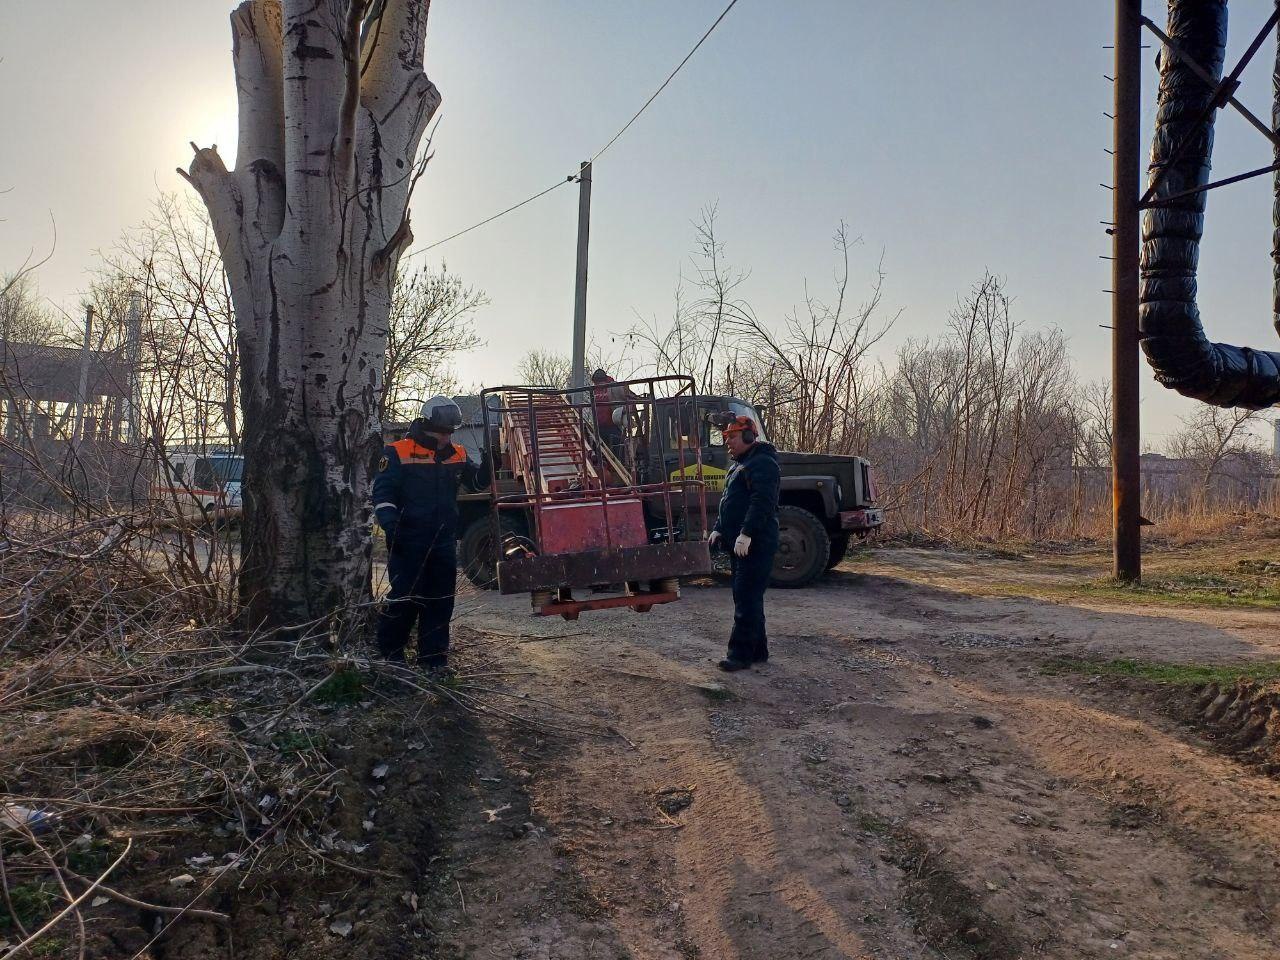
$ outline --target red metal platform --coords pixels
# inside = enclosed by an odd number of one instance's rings
[[[701,509],[705,529],[705,501],[700,480],[700,452],[695,443],[688,451],[689,471],[648,484],[638,484],[632,470],[596,427],[602,418],[596,390],[563,391],[528,387],[505,387],[484,391],[482,404],[488,433],[489,417],[496,416],[506,461],[523,494],[495,498],[494,512],[520,511],[531,534],[531,554],[498,562],[498,585],[502,593],[532,592],[536,613],[576,618],[581,611],[629,606],[641,612],[678,598],[678,577],[709,572],[710,558],[706,543],[677,541],[673,492],[684,499],[683,517],[695,506]],[[666,396],[693,395],[693,379],[667,376],[612,385],[626,393],[617,402],[635,423],[658,394],[658,385],[671,388]],[[622,595],[586,600],[570,600],[572,589],[600,588],[621,585]],[[683,467],[685,448],[678,453]]]

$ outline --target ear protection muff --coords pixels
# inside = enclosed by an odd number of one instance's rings
[[[754,422],[751,418],[744,416],[735,416],[728,412],[723,412],[707,418],[724,433],[740,433],[744,442],[749,445],[757,441],[758,437]]]

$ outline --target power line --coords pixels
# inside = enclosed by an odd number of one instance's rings
[[[591,159],[593,163],[611,147],[647,109],[688,62],[711,34],[725,18],[739,0],[730,0],[727,6],[684,58],[636,113]]]
[[[724,19],[739,0],[731,0],[726,7],[682,60],[641,107],[604,146],[591,157],[592,163],[610,149],[648,108],[683,68]],[[570,174],[567,178],[557,181],[550,186],[519,202],[475,224],[420,249],[406,254],[403,260],[422,254],[490,223],[546,195],[559,187],[576,180],[578,176]]]
[[[434,248],[490,223],[551,192],[561,186],[573,181],[575,177],[571,176],[566,179],[557,181],[550,186],[490,217],[447,237],[437,241],[423,248],[406,254],[405,259],[425,253]]]

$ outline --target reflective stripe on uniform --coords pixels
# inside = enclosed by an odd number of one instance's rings
[[[384,503],[379,503],[374,506],[375,511],[379,510],[383,508],[390,508],[398,511],[399,507],[395,504],[390,502],[382,502]]]

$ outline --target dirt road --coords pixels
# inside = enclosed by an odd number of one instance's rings
[[[1227,662],[1277,658],[1280,614],[1262,609],[1194,609],[971,595],[994,581],[1032,583],[1055,578],[1053,565],[932,552],[882,551],[809,590],[769,595],[773,661],[754,672],[725,676],[715,671],[732,607],[724,583],[687,587],[684,600],[648,614],[603,613],[572,623],[529,618],[525,599],[474,595],[462,605],[458,642],[502,664],[489,683],[505,707],[578,732],[534,732],[498,723],[484,726],[484,747],[465,759],[476,775],[452,812],[431,901],[430,955],[484,958],[862,958],[991,957],[1273,958],[1279,955],[1280,783],[1227,750],[1221,726],[1186,721],[1209,701],[1211,717],[1234,695],[1192,686],[1170,693],[1145,684],[1050,667],[1070,658]],[[1265,728],[1245,744],[1270,749]]]

